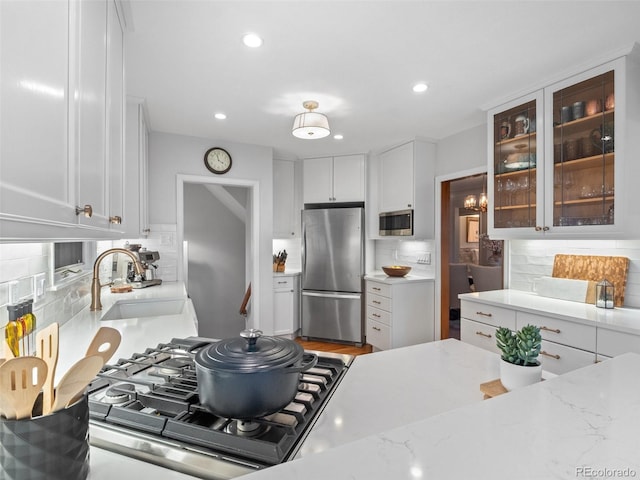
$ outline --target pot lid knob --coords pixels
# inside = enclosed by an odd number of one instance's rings
[[[256,351],[256,345],[257,339],[263,334],[262,330],[250,328],[252,329],[247,329],[240,332],[240,336],[246,339],[248,343],[248,351]]]

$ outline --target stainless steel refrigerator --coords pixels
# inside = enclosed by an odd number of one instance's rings
[[[364,207],[338,207],[334,208],[306,208],[302,213],[303,234],[302,257],[302,337],[332,340],[361,344],[364,340],[362,305],[362,289],[365,264],[364,233]]]

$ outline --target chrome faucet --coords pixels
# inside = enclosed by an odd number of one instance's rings
[[[144,269],[139,260],[132,251],[121,248],[113,248],[105,251],[98,256],[94,262],[91,289],[91,300],[90,311],[102,310],[101,299],[101,287],[99,279],[99,267],[102,260],[111,253],[122,253],[127,255],[132,259],[134,267],[135,273],[139,275],[144,275]]]

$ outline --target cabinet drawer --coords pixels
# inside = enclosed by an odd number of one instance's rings
[[[513,330],[516,326],[516,311],[498,307],[461,300],[461,315],[463,318],[491,325],[497,327],[506,327]]]
[[[496,353],[500,353],[499,349],[497,348],[495,335],[496,327],[463,318],[461,320],[461,341],[484,349]]]
[[[285,289],[292,290],[294,286],[294,277],[277,276],[273,276],[273,285],[274,289]]]
[[[382,350],[387,350],[391,348],[391,328],[388,326],[374,320],[368,318],[366,324],[366,342]]]
[[[596,351],[596,327],[553,318],[522,312],[517,312],[517,328],[520,329],[527,324],[531,324],[540,327],[540,331],[542,339],[592,352]]]
[[[597,329],[597,350],[598,354],[612,357],[629,352],[640,353],[640,336],[627,333],[603,329]]]
[[[391,297],[391,285],[376,282],[366,281],[367,288],[367,292],[387,297]]]
[[[367,319],[371,319],[371,320],[382,323],[386,325],[391,325],[391,314],[388,312],[377,308],[367,304],[366,311]]]
[[[588,352],[552,342],[543,340],[541,344],[541,352],[538,358],[542,365],[543,370],[556,374],[562,374],[589,365],[594,364],[596,360],[596,355],[592,352]]]
[[[391,310],[391,301],[389,298],[378,295],[367,293],[367,306],[371,306],[376,308],[390,312]]]

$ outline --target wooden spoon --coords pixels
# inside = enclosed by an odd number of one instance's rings
[[[86,352],[85,357],[96,355],[103,357],[103,365],[109,361],[119,346],[121,341],[121,336],[118,330],[108,327],[101,327],[96,333]]]
[[[83,392],[86,387],[96,376],[103,366],[104,362],[102,356],[97,355],[87,357],[83,357],[71,367],[67,371],[58,384],[55,391],[55,398],[51,411],[55,412],[64,408],[81,392]]]
[[[46,379],[48,366],[41,358],[25,356],[6,360],[0,367],[0,408],[7,419],[22,419],[31,417],[33,406]]]
[[[36,340],[37,356],[45,361],[48,367],[48,373],[43,388],[43,415],[50,414],[54,399],[54,384],[56,368],[58,360],[59,338],[59,327],[58,323],[53,323],[37,333]]]

